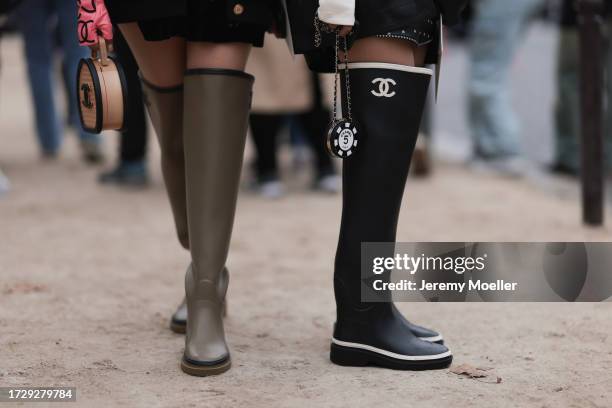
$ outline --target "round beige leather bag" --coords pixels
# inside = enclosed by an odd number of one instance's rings
[[[118,61],[108,55],[108,50],[105,40],[100,36],[99,53],[92,51],[92,57],[80,60],[77,72],[77,89],[80,119],[84,130],[94,133],[99,133],[104,130],[124,130],[127,117],[127,85],[123,71]]]

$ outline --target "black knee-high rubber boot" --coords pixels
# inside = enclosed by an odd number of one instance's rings
[[[397,369],[429,369],[446,367],[452,362],[452,354],[445,346],[420,338],[416,329],[404,318],[391,301],[384,303],[366,303],[361,301],[360,280],[361,242],[395,242],[397,225],[402,198],[417,137],[432,70],[384,63],[349,63],[353,118],[361,125],[361,143],[356,154],[343,162],[343,209],[340,235],[335,264],[334,285],[337,307],[337,318],[332,341],[330,357],[335,364],[355,366],[374,365]]]
[[[393,82],[386,80],[390,79],[394,81],[393,78],[379,77],[372,79],[371,89],[365,89],[366,93],[365,97],[375,96],[377,98],[389,99],[394,98],[397,92],[394,88]],[[444,339],[441,334],[435,331],[415,324],[407,320],[405,317],[398,313],[404,323],[414,335],[421,339],[435,343],[444,344]],[[373,66],[370,64],[359,64],[362,68],[361,69],[377,67],[380,69],[392,69],[407,70],[416,74],[424,74],[426,78],[430,78],[430,70],[420,68],[404,67],[391,64],[377,64]],[[417,105],[413,111],[413,117],[405,118],[419,130],[419,121],[422,125],[423,115],[418,112],[424,112],[424,107]],[[426,95],[422,106],[425,106],[427,99]],[[356,71],[357,78],[359,78],[359,73],[364,71]],[[414,100],[418,101],[418,95],[416,95]],[[387,111],[388,114],[393,114],[393,111]],[[393,240],[395,240],[395,233],[393,233]],[[406,130],[413,131],[411,127]],[[405,116],[405,111],[400,113]],[[385,109],[386,105],[380,105]],[[408,169],[411,163],[407,163]],[[408,153],[407,158],[412,156]],[[414,152],[414,148],[412,148],[411,152]],[[394,224],[397,225],[397,219]],[[405,181],[401,185],[405,185]],[[401,107],[406,109],[406,106]]]

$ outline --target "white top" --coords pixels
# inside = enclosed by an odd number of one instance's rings
[[[355,22],[355,0],[320,0],[319,4],[318,15],[319,19],[324,22],[330,24],[346,26],[353,26]]]

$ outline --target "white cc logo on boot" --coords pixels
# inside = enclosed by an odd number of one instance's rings
[[[378,91],[372,90],[371,92],[373,96],[380,97],[385,97],[390,98],[396,95],[396,91],[389,92],[391,87],[397,85],[396,81],[390,78],[377,78],[372,81],[372,84],[378,84]]]

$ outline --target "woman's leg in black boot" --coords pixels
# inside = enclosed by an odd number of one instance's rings
[[[417,67],[421,51],[406,41],[368,38],[356,42],[350,59],[357,62],[349,64],[353,117],[361,127],[361,145],[354,156],[344,161],[343,176],[343,209],[340,235],[335,264],[334,284],[337,304],[337,320],[332,341],[331,360],[340,365],[375,365],[398,369],[426,369],[447,367],[453,359],[450,351],[444,346],[421,339],[391,302],[381,303],[366,303],[361,301],[360,280],[361,242],[395,242],[397,225],[402,199],[431,77],[431,70]],[[382,83],[389,85],[378,87]]]

